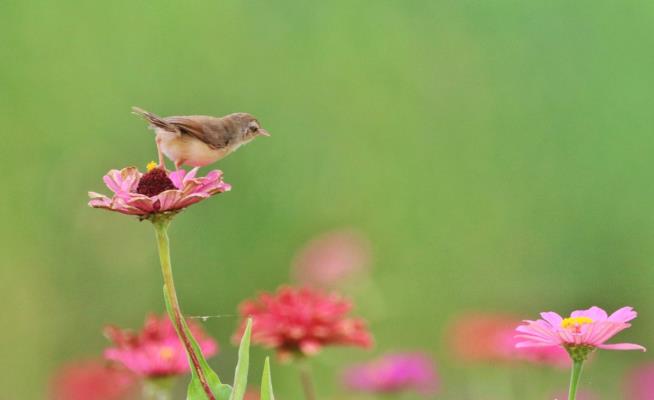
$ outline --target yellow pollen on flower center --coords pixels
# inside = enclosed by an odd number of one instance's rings
[[[590,324],[594,322],[591,318],[581,316],[583,317],[572,317],[566,318],[562,321],[561,325],[563,329],[577,328],[581,326],[586,324]]]
[[[155,161],[151,161],[146,165],[147,172],[149,172],[156,168],[158,165]]]
[[[174,356],[175,352],[174,352],[173,348],[169,347],[170,346],[165,346],[160,349],[159,352],[160,357],[166,360],[170,360]]]

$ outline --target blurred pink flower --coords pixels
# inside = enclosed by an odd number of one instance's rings
[[[105,350],[104,354],[106,359],[119,362],[135,373],[147,377],[163,377],[184,374],[190,371],[184,346],[179,339],[172,324],[167,316],[148,315],[142,330],[139,333],[110,326],[105,329],[105,333],[115,346]],[[217,342],[206,335],[199,325],[192,321],[188,321],[189,328],[196,339],[205,357],[209,357],[217,353]]]
[[[431,395],[437,391],[439,384],[439,380],[431,359],[423,353],[396,353],[385,355],[368,363],[353,366],[346,370],[343,377],[344,384],[354,390],[372,393],[390,393],[412,391],[426,395]]]
[[[516,344],[516,348],[533,347],[564,346],[568,351],[579,350],[584,350],[580,357],[585,358],[586,354],[596,348],[614,350],[638,350],[645,351],[645,348],[639,345],[630,343],[606,344],[605,342],[621,331],[631,326],[628,322],[636,318],[637,314],[631,307],[623,307],[609,316],[604,310],[598,307],[592,307],[586,310],[578,310],[573,312],[570,317],[564,319],[559,314],[552,312],[541,313],[542,319],[534,321],[527,320],[515,330],[521,333],[515,337],[523,340]]]
[[[100,360],[91,359],[73,362],[64,365],[54,375],[50,384],[50,399],[55,400],[125,400],[136,399],[138,384],[137,377],[129,371],[119,366],[110,365]]]
[[[372,338],[363,320],[346,316],[353,306],[337,294],[327,294],[322,291],[304,288],[281,287],[274,293],[263,293],[255,299],[244,301],[240,306],[240,313],[243,319],[239,329],[234,336],[235,341],[239,340],[244,330],[247,317],[253,317],[252,342],[271,348],[275,348],[282,359],[286,359],[293,355],[313,355],[319,352],[322,347],[332,345],[368,347],[372,346]]]
[[[654,399],[654,363],[651,363],[642,365],[628,372],[624,379],[625,400],[650,400]]]
[[[195,177],[199,168],[195,168],[188,172],[182,169],[169,173],[162,168],[156,167],[143,174],[134,167],[128,167],[121,170],[111,170],[103,178],[106,186],[115,193],[111,198],[95,192],[89,192],[89,206],[96,208],[102,208],[130,215],[137,215],[144,219],[153,214],[175,212],[216,194],[222,193],[231,189],[230,185],[222,181],[222,172],[218,170],[211,171],[204,177]]]
[[[570,359],[566,351],[562,348],[557,347],[539,348],[516,348],[515,327],[520,319],[511,315],[475,312],[463,314],[453,322],[450,326],[448,335],[451,347],[454,351],[457,359],[466,362],[504,362],[511,363],[523,361],[531,363],[549,365],[563,368],[570,365]]]
[[[370,245],[367,239],[361,234],[353,230],[340,230],[322,234],[310,241],[298,252],[293,261],[292,272],[294,279],[303,285],[322,287],[334,287],[365,273],[370,263]]]

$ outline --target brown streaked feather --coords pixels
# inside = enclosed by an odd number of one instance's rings
[[[133,114],[137,115],[145,119],[152,127],[164,129],[164,130],[176,133],[180,133],[176,126],[170,124],[165,121],[165,119],[160,117],[155,114],[149,112],[137,107],[132,107]]]
[[[179,116],[163,118],[165,122],[178,128],[181,133],[190,135],[205,143],[209,146],[215,149],[220,149],[226,147],[229,143],[229,130],[236,127],[231,127],[229,123],[223,118],[219,118],[207,116],[199,116],[189,116],[183,117]]]

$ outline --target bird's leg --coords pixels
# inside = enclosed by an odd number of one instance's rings
[[[162,150],[161,149],[161,140],[158,136],[156,139],[156,144],[158,153],[159,163],[159,167],[164,169],[165,171],[165,162]]]
[[[184,159],[179,159],[175,161],[175,164],[176,170],[179,170],[185,161]]]

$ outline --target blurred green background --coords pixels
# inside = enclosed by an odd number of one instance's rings
[[[87,208],[86,190],[106,192],[100,177],[110,168],[145,164],[156,156],[152,133],[129,110],[134,104],[162,115],[253,113],[274,136],[258,140],[218,164],[235,190],[189,209],[173,223],[171,234],[179,296],[187,314],[234,314],[240,300],[288,281],[290,259],[303,242],[322,231],[350,225],[366,233],[374,245],[374,282],[384,302],[379,308],[359,293],[357,313],[368,317],[378,345],[374,353],[334,349],[315,360],[320,390],[326,398],[339,392],[334,377],[343,364],[392,348],[423,348],[437,359],[446,395],[467,379],[448,351],[441,332],[449,320],[464,310],[503,310],[534,318],[540,310],[567,311],[596,304],[611,309],[630,304],[641,313],[633,328],[619,338],[652,346],[654,323],[654,253],[653,172],[654,3],[643,1],[604,2],[436,1],[348,1],[314,2],[230,1],[157,2],[129,1],[97,2],[5,1],[0,12],[0,94],[1,158],[4,186],[0,212],[2,314],[0,378],[4,399],[42,399],[49,374],[63,361],[100,353],[107,343],[100,331],[106,323],[139,327],[147,311],[162,311],[161,279],[151,226],[126,217]],[[585,385],[616,399],[621,380],[603,378],[651,358],[650,354],[603,353],[582,378]],[[236,354],[228,340],[238,320],[226,316],[203,324],[222,344],[221,354],[211,362],[228,380]],[[297,399],[300,391],[292,368],[274,363],[273,374],[279,399]],[[255,350],[253,373],[258,376],[265,351]],[[566,384],[568,375],[561,371],[553,380]]]

